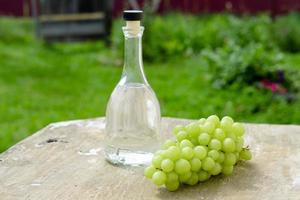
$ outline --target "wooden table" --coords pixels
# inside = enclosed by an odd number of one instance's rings
[[[275,200],[294,199],[300,199],[300,126],[290,125],[264,125],[250,124],[246,125],[247,132],[246,141],[251,147],[253,154],[253,161],[242,163],[236,167],[233,175],[229,177],[216,177],[204,183],[191,187],[182,187],[178,192],[169,192],[162,188],[158,188],[143,176],[143,168],[121,168],[110,165],[103,159],[103,138],[104,118],[63,122],[51,124],[33,135],[22,141],[0,155],[0,200],[16,200],[20,199],[33,200],[40,200],[57,199],[61,200],[118,199],[217,199],[239,200],[244,199],[258,200],[269,199]],[[163,118],[164,138],[172,137],[170,131],[175,124],[187,124],[190,120]]]

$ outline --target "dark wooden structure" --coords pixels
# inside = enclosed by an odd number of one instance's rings
[[[32,13],[36,20],[37,34],[39,36],[47,41],[55,41],[59,40],[70,41],[88,39],[99,38],[101,37],[107,40],[110,33],[112,21],[112,0],[32,0]]]
[[[178,11],[186,13],[200,14],[203,13],[213,13],[224,12],[224,11],[237,14],[254,14],[264,12],[270,13],[273,16],[285,14],[291,11],[300,11],[300,0],[160,0],[158,11],[160,13]],[[114,15],[120,15],[123,9],[128,8],[129,0],[114,0],[114,7],[113,11]],[[137,3],[142,7],[147,0],[136,0]]]
[[[177,10],[179,11],[196,14],[205,13],[228,11],[239,14],[249,13],[252,14],[260,12],[268,12],[274,15],[284,14],[290,11],[300,11],[300,0],[161,0],[159,7],[159,13],[164,12]],[[0,0],[0,15],[27,16],[31,14],[31,10],[30,0]],[[113,3],[112,9],[114,17],[120,15],[123,9],[127,8],[128,0],[109,0],[111,5]],[[138,4],[143,4],[144,0],[137,0]]]

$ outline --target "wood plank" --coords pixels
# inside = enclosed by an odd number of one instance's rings
[[[67,14],[56,14],[46,15],[42,15],[38,17],[41,22],[58,22],[75,21],[93,20],[103,19],[105,16],[103,12],[97,12],[93,13],[85,13]]]
[[[143,168],[122,168],[113,166],[104,161],[103,154],[104,118],[55,123],[50,125],[12,147],[0,155],[0,200],[21,199],[40,200],[57,199],[61,200],[92,199],[200,199],[232,200],[239,199],[300,199],[300,126],[292,125],[264,125],[246,124],[247,133],[246,143],[250,145],[253,153],[253,160],[237,166],[232,176],[226,177],[219,176],[211,179],[205,183],[190,187],[184,187],[176,192],[169,192],[162,188],[158,188],[143,176]],[[179,123],[186,124],[189,120],[169,118],[163,118],[163,138],[172,137],[170,131],[174,125]]]
[[[104,23],[100,23],[96,21],[92,22],[92,21],[84,23],[67,24],[69,23],[53,24],[43,24],[43,27],[40,31],[42,36],[45,37],[58,37],[77,36],[84,36],[89,35],[87,36],[96,35],[103,35],[106,33],[104,25]]]

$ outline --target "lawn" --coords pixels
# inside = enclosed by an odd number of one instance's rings
[[[104,116],[106,104],[113,89],[122,74],[122,59],[119,54],[104,46],[102,42],[91,42],[53,45],[45,44],[34,37],[33,23],[28,19],[1,18],[0,19],[0,153],[12,145],[50,123],[60,121]],[[242,87],[231,86],[224,89],[218,89],[212,86],[212,75],[201,56],[195,54],[188,57],[174,56],[163,62],[145,62],[145,70],[148,80],[155,91],[161,104],[162,115],[183,118],[201,118],[215,113],[221,116],[229,115],[240,121],[260,123],[269,123],[300,124],[300,103],[298,99],[290,103],[281,98],[276,98],[272,92],[257,88],[254,84]],[[285,54],[284,61],[296,70],[300,68],[300,54]]]

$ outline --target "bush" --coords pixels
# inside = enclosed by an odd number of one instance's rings
[[[268,48],[274,48],[270,28],[271,20],[269,16],[265,15],[254,17],[245,16],[240,18],[233,15],[223,14],[206,15],[198,16],[182,15],[173,13],[163,16],[149,16],[145,19],[144,24],[146,28],[143,40],[144,59],[148,61],[156,61],[165,60],[175,56],[186,56],[199,53],[204,49],[210,48],[215,49],[228,44],[226,43],[234,43],[242,47],[247,45],[252,42],[260,43],[261,44]],[[121,22],[119,19],[115,24],[113,34],[113,46],[117,49],[122,49],[123,43],[123,38],[121,30]]]
[[[299,52],[300,50],[300,24],[299,26],[300,18],[300,14],[298,13],[290,13],[289,15],[277,17],[274,23],[273,28],[274,39],[276,43],[283,51],[294,52]]]
[[[210,50],[206,50],[202,52],[202,58],[207,62],[209,69],[214,75],[215,86],[219,87],[223,87],[235,83],[241,85],[246,84],[250,85],[264,78],[272,79],[274,81],[275,77],[272,77],[273,72],[282,60],[282,54],[275,52],[266,51],[265,47],[262,45],[253,43],[243,48],[239,46],[233,44],[220,48],[218,48],[214,51]]]
[[[292,70],[290,66],[289,68],[284,61],[284,56],[280,51],[276,50],[271,51],[262,45],[254,42],[243,48],[233,44],[222,47],[215,50],[205,50],[201,52],[202,60],[206,62],[206,66],[208,70],[212,75],[213,86],[217,88],[223,88],[232,85],[234,85],[239,88],[249,85],[254,85],[261,84],[266,81],[272,84],[279,84],[281,88],[288,91],[284,91],[290,95],[298,92],[300,87],[299,86],[300,75],[298,70]],[[289,97],[288,100],[292,100]]]
[[[291,71],[282,71],[283,66],[281,49],[290,52],[300,51],[300,26],[297,24],[300,19],[300,15],[294,13],[287,16],[283,16],[276,18],[274,23],[269,15],[247,16],[238,16],[227,14],[219,14],[195,16],[187,15],[182,15],[174,13],[162,16],[146,16],[144,23],[146,28],[143,40],[143,49],[144,59],[149,62],[164,61],[178,57],[185,57],[193,55],[201,55],[203,59],[207,62],[209,69],[213,75],[214,86],[220,88],[233,84],[244,85],[251,85],[265,79],[271,82],[279,83],[290,91],[296,91],[297,89],[299,74]],[[120,28],[122,21],[118,20],[114,27],[113,42],[114,49],[123,50],[123,36]]]

